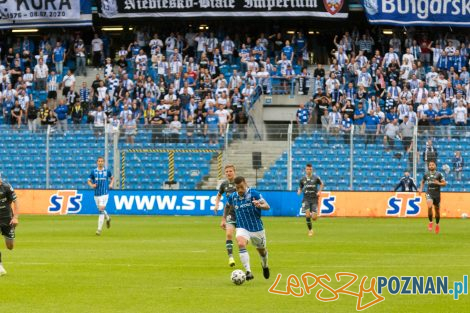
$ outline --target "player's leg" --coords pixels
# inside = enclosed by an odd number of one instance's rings
[[[229,266],[233,267],[234,265],[235,267],[235,261],[233,257],[233,237],[235,230],[235,224],[229,222],[229,223],[226,224],[226,248],[229,259]]]
[[[428,217],[429,221],[428,228],[429,231],[432,231],[433,227],[433,201],[429,194],[426,194],[427,203],[428,209]]]
[[[266,238],[265,231],[263,230],[255,233],[252,233],[251,240],[252,244],[256,247],[259,254],[261,258],[264,278],[268,279],[270,277],[270,273],[268,265],[268,251],[266,247]]]
[[[236,231],[236,237],[239,250],[239,254],[240,260],[242,263],[246,271],[246,280],[250,280],[254,278],[252,273],[251,272],[250,260],[248,252],[246,248],[248,243],[249,238],[250,240],[250,235],[248,231],[242,228],[237,228]]]
[[[435,232],[437,235],[440,231],[440,224],[439,226],[440,218],[440,199],[436,198],[435,200],[434,198],[434,206],[436,222]]]
[[[7,248],[7,249],[12,250],[14,247],[15,232],[15,228],[11,225],[2,225],[1,228],[1,233],[4,237],[5,239],[5,244]],[[1,253],[0,254],[0,276],[7,274],[7,273],[3,266],[2,262]]]
[[[309,231],[312,229],[312,226],[310,213],[309,204],[307,201],[303,201],[302,204],[302,212],[306,213],[305,214],[306,220],[306,224]]]
[[[97,227],[96,235],[100,235],[102,231],[102,228],[104,224],[105,218],[105,205],[103,205],[104,201],[103,196],[95,196],[95,202],[99,211],[98,220],[98,229]]]

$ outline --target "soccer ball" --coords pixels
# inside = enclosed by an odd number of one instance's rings
[[[240,285],[244,283],[246,279],[246,277],[245,273],[241,270],[234,270],[231,274],[231,278],[232,282],[236,285]]]
[[[461,214],[462,219],[466,219],[468,216],[468,214],[464,212],[464,213]]]

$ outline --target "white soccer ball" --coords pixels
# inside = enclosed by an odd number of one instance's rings
[[[241,270],[234,270],[231,274],[231,278],[232,282],[236,285],[240,285],[244,283],[246,279],[246,277],[245,273]]]
[[[462,219],[466,219],[468,216],[468,214],[464,212],[464,213],[461,214]]]

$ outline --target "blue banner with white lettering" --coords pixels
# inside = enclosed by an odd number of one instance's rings
[[[0,29],[23,28],[54,27],[79,26],[92,26],[92,17],[91,0],[4,0],[0,0]]]
[[[216,195],[216,191],[180,191],[152,190],[144,191],[140,190],[132,191],[122,191],[114,190],[110,192],[107,205],[107,210],[110,214],[129,215],[214,215],[214,211]],[[94,200],[94,194],[92,190],[76,190],[76,196],[79,201],[73,202],[70,196],[64,202],[64,198],[59,196],[51,199],[51,204],[47,211],[50,213],[56,213],[60,212],[68,214],[97,214],[97,209]],[[271,210],[263,211],[263,215],[268,216],[294,216],[298,214],[301,204],[301,198],[294,192],[262,192],[262,195],[271,206]],[[223,213],[223,205],[226,199],[223,197],[218,209],[219,215]],[[63,205],[71,206],[64,210]]]
[[[470,0],[362,0],[363,5],[368,19],[371,24],[379,24],[403,26],[413,25],[418,26],[451,26],[470,27]]]

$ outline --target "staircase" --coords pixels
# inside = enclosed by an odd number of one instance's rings
[[[288,147],[286,141],[260,141],[238,140],[231,143],[225,155],[225,161],[223,165],[230,164],[235,165],[237,174],[245,177],[249,186],[256,187],[256,171],[252,167],[252,152],[261,152],[261,162],[262,168],[257,171],[257,178],[259,179],[263,177],[265,171],[272,165],[273,165],[283,152],[287,151]],[[209,177],[204,180],[200,188],[206,190],[216,190],[220,183],[217,177],[218,173],[217,160],[213,159],[211,160]]]

